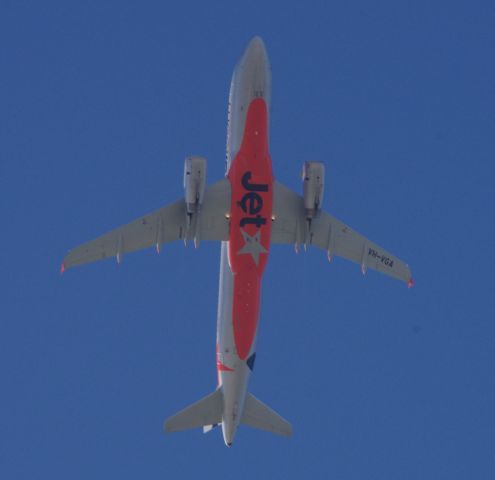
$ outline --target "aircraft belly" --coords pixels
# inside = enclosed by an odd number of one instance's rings
[[[222,379],[222,372],[234,371],[239,359],[244,362],[253,354],[259,316],[261,281],[270,248],[273,177],[267,137],[268,119],[267,106],[263,99],[257,98],[250,103],[246,116],[245,130],[239,150],[232,162],[227,176],[231,184],[232,195],[230,217],[230,241],[222,243],[221,258],[220,295],[218,308],[217,367],[220,383]]]
[[[240,148],[229,169],[228,178],[231,183],[232,195],[230,217],[230,235],[228,249],[228,258],[233,277],[232,322],[234,339],[237,354],[241,360],[246,360],[251,352],[257,328],[259,313],[261,279],[268,257],[270,245],[272,205],[273,198],[272,191],[273,178],[267,138],[267,112],[265,100],[259,98],[252,101],[248,108],[244,133]]]
[[[250,372],[253,366],[260,306],[261,282],[270,249],[273,177],[267,137],[268,119],[266,102],[261,98],[256,98],[250,103],[246,116],[244,134],[238,151],[231,163],[227,177],[231,183],[232,197],[230,215],[230,233],[228,242],[222,242],[221,251],[220,282],[217,335],[217,363],[218,381],[223,390],[224,400],[223,430],[226,441],[233,437],[243,412]]]

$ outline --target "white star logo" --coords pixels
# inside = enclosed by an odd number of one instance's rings
[[[259,229],[255,235],[251,236],[243,230],[241,230],[245,243],[245,244],[236,254],[250,254],[258,267],[259,262],[259,255],[262,253],[266,253],[268,252],[263,246],[260,242],[261,231]]]

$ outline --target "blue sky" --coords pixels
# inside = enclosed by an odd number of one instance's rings
[[[495,478],[495,331],[494,268],[495,8],[491,2],[288,2],[283,5],[273,2],[34,2],[6,0],[0,6],[0,210],[3,220],[0,268],[0,477],[8,479],[59,478],[185,478],[222,476],[238,478],[431,479]],[[295,255],[290,247],[273,248],[264,280],[257,363],[250,390],[292,422],[295,435],[289,440],[241,427],[233,449],[226,449],[219,432],[162,434],[162,420],[215,388],[214,346],[220,246],[203,243],[198,250],[171,244],[158,256],[151,250],[127,256],[120,267],[109,261],[58,274],[66,250],[181,196],[183,160],[188,153],[207,156],[210,182],[223,176],[228,86],[234,66],[252,35],[263,36],[272,63],[273,87],[271,146],[275,177],[299,191],[301,165],[306,159],[326,162],[326,209],[411,264],[417,284],[413,290],[371,271],[364,279],[357,267],[337,258],[330,266],[323,252],[313,250]]]

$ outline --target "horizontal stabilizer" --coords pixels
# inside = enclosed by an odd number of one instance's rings
[[[223,394],[221,388],[217,390],[195,403],[187,407],[165,421],[163,429],[167,432],[173,432],[188,429],[196,428],[218,424],[222,422],[223,402]]]
[[[279,435],[288,436],[292,435],[292,428],[291,424],[273,410],[260,401],[252,394],[248,393],[245,403],[243,415],[241,419],[242,424],[255,428],[271,432]]]

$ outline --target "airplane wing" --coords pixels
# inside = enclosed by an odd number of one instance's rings
[[[225,214],[230,211],[231,194],[230,183],[226,178],[206,188],[202,206],[199,214],[191,224],[187,218],[185,201],[181,200],[159,209],[111,231],[70,251],[63,260],[62,271],[68,268],[115,256],[119,262],[123,254],[150,247],[155,246],[159,249],[160,245],[180,239],[186,241],[190,239],[197,243],[201,240],[228,240],[229,224]]]
[[[330,260],[334,254],[360,265],[363,272],[368,268],[376,270],[399,280],[407,282],[409,287],[413,285],[411,272],[407,264],[355,231],[333,216],[322,211],[311,222],[311,227],[308,226],[302,197],[278,182],[274,182],[274,189],[272,236],[271,241],[275,244],[294,244],[296,248],[300,245],[314,245],[326,251]]]

